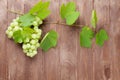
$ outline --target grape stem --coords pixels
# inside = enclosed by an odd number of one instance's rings
[[[19,11],[9,10],[7,11],[15,14],[23,15],[24,14],[19,12],[21,11],[17,12]]]
[[[59,22],[45,22],[45,24],[55,24],[67,26],[71,26],[80,27],[80,28],[84,26],[85,25],[79,25],[75,24],[71,25],[67,25],[66,23],[62,23],[58,21]],[[25,13],[20,13],[20,11],[18,12],[19,11],[9,10],[8,11],[15,14],[23,15]]]
[[[56,22],[46,22],[43,24],[55,24],[67,26],[71,26],[80,27],[80,28],[84,26],[85,25],[79,25],[75,24],[71,25],[67,25],[66,23]]]

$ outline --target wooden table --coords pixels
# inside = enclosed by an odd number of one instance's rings
[[[43,52],[40,48],[37,56],[32,59],[29,58],[25,56],[20,45],[14,43],[13,40],[8,39],[6,35],[5,36],[5,31],[12,20],[12,19],[16,18],[17,14],[14,14],[7,11],[8,10],[20,11],[22,13],[26,13],[33,5],[39,1],[40,0],[0,0],[0,80],[120,80],[120,0],[72,0],[76,3],[77,7],[77,10],[79,10],[81,14],[81,15],[76,24],[86,24],[90,25],[91,12],[93,8],[96,9],[98,16],[99,20],[97,28],[98,31],[101,27],[102,28],[106,29],[108,33],[110,38],[109,41],[105,42],[105,45],[102,47],[100,47],[95,44],[95,40],[93,40],[93,43],[92,48],[88,49],[80,47],[79,42],[79,33],[81,29],[80,28],[64,26],[63,25],[51,24],[43,25],[43,29],[44,33],[52,29],[57,31],[59,35],[59,38],[57,47],[51,49],[47,52]],[[61,4],[64,3],[68,2],[70,0],[51,0],[50,11],[51,9],[51,14],[45,21],[51,22],[62,21],[59,14],[59,9]],[[47,0],[42,0],[45,1]]]

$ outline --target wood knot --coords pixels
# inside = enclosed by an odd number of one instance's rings
[[[107,80],[110,79],[111,69],[110,70],[110,65],[105,65],[104,68],[104,74]]]

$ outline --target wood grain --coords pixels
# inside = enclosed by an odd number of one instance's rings
[[[24,76],[24,69],[27,67],[23,65],[27,65],[25,63],[25,57],[22,51],[22,49],[20,45],[14,43],[13,40],[7,39],[7,45],[6,49],[7,47],[6,51],[7,49],[8,63],[8,71],[9,69],[8,76],[8,80],[17,80],[21,79],[19,80],[25,79]],[[13,10],[23,12],[24,10],[24,0],[18,1],[20,0],[8,0],[8,10]],[[8,12],[8,27],[10,23],[15,17],[16,19],[17,15],[18,17],[19,15]]]
[[[0,53],[0,80],[120,80],[120,42],[119,44],[120,38],[120,0],[71,0],[74,1],[75,2],[77,6],[77,10],[80,11],[80,15],[81,15],[75,24],[79,24],[91,26],[90,22],[92,9],[96,9],[98,15],[98,19],[99,21],[97,27],[97,31],[99,31],[99,29],[103,28],[107,31],[109,35],[109,39],[105,44],[103,47],[100,47],[95,44],[95,40],[94,38],[92,48],[89,49],[80,47],[79,38],[79,33],[81,29],[81,28],[72,27],[54,24],[45,24],[40,27],[43,31],[43,35],[44,35],[49,31],[53,29],[54,30],[58,32],[59,38],[58,42],[57,47],[51,49],[47,52],[43,52],[40,48],[38,51],[38,55],[37,55],[32,59],[25,56],[22,50],[21,45],[17,44],[14,43],[13,40],[8,39],[6,35],[5,36],[5,32],[11,21],[19,15],[8,12],[7,10],[12,10],[19,11],[22,13],[27,13],[32,6],[40,0],[0,0]],[[70,1],[70,0],[51,0],[50,8],[51,12],[50,16],[43,22],[55,22],[59,21],[62,22],[66,22],[60,18],[59,10],[61,5]],[[44,0],[42,1],[46,1],[48,0]]]
[[[111,37],[111,41],[110,39],[111,44],[110,51],[111,49],[112,63],[112,79],[119,80],[120,78],[119,74],[120,76],[120,62],[119,64],[120,57],[120,53],[118,52],[120,52],[119,48],[120,46],[118,41],[120,40],[119,36],[120,38],[119,33],[120,35],[120,28],[118,27],[120,24],[120,4],[119,6],[120,2],[119,0],[118,1],[116,0],[117,1],[110,0],[110,17],[111,15],[110,20],[110,28],[111,34],[110,32]]]
[[[0,19],[1,17],[0,22],[0,80],[7,80],[8,78],[8,63],[7,60],[8,62],[7,58],[6,47],[6,40],[7,38],[5,34],[5,31],[7,27],[7,11],[6,13],[7,9],[7,1],[5,0],[0,0],[0,6],[1,4],[0,11]]]
[[[108,47],[112,45],[109,44],[110,39],[108,42],[105,42],[105,46],[101,48],[102,47],[97,47],[96,45],[96,49],[93,51],[95,51],[94,55],[94,59],[95,73],[96,73],[95,76],[95,80],[97,79],[102,80],[107,80],[112,79],[111,72],[112,74],[111,69],[112,69],[111,66],[111,58],[110,47]],[[99,21],[97,26],[97,30],[98,32],[101,28],[105,28],[103,29],[107,30],[108,34],[110,34],[110,2],[108,0],[104,0],[98,1],[99,0],[94,0],[94,7],[96,10],[98,14],[98,19]],[[109,4],[106,4],[107,3]],[[100,67],[97,67],[98,66]]]

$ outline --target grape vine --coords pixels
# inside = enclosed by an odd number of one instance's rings
[[[36,5],[31,8],[29,12],[25,14],[14,11],[8,10],[11,12],[17,14],[21,15],[20,16],[13,20],[10,25],[6,31],[8,38],[12,38],[16,43],[18,43],[22,44],[23,51],[27,56],[32,58],[33,57],[37,54],[37,51],[39,47],[44,51],[48,51],[51,48],[56,46],[57,44],[58,35],[56,31],[52,30],[47,33],[43,38],[41,37],[42,33],[42,29],[40,29],[41,24],[43,24],[43,21],[45,19],[49,16],[50,12],[50,10],[48,9],[50,2],[43,2],[41,1],[36,4]],[[66,4],[62,4],[62,6],[60,8],[60,14],[61,18],[65,20],[66,22],[67,23],[55,22],[45,22],[44,24],[55,24],[68,26],[72,26],[79,27],[81,28],[80,35],[80,45],[83,47],[90,48],[92,45],[92,40],[95,36],[96,42],[96,44],[100,45],[98,46],[103,46],[104,42],[109,38],[107,33],[106,30],[102,29],[97,32],[96,33],[97,22],[98,22],[96,10],[93,10],[92,13],[91,20],[91,24],[93,28],[91,28],[87,25],[79,25],[73,24],[76,22],[80,15],[80,12],[76,10],[76,6],[74,2],[69,2]]]

